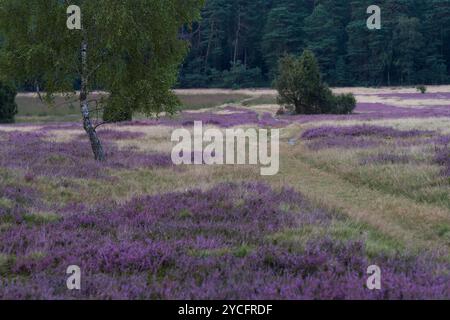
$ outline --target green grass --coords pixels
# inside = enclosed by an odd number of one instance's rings
[[[32,96],[28,95],[23,95],[19,94],[16,98],[16,102],[18,106],[18,117],[38,117],[65,116],[70,115],[79,114],[79,109],[77,101],[71,102],[62,97],[56,97],[54,102],[55,106],[51,106],[43,102],[37,97]]]
[[[35,212],[37,213],[32,213],[24,215],[24,220],[28,223],[33,225],[37,225],[46,224],[58,221],[60,218],[60,216],[54,213],[50,212]]]
[[[10,269],[14,262],[14,257],[10,255],[1,254],[0,252],[0,275],[5,275],[9,273]]]
[[[9,210],[13,208],[14,204],[10,199],[4,198],[0,198],[0,208],[4,209]]]
[[[216,249],[194,250],[190,250],[189,253],[191,256],[205,258],[213,256],[223,256],[229,254],[231,254],[239,258],[243,258],[250,254],[253,250],[254,249],[250,246],[246,244],[242,244],[242,245],[232,248],[220,248]]]
[[[336,174],[355,185],[363,185],[375,190],[383,192],[387,194],[392,194],[407,197],[417,202],[433,204],[446,208],[450,208],[450,186],[447,180],[440,175],[441,167],[429,163],[429,159],[433,156],[422,155],[423,159],[416,159],[418,162],[403,164],[379,164],[361,165],[360,160],[364,158],[365,156],[375,152],[368,150],[359,151],[349,150],[335,150],[324,150],[317,152],[308,151],[301,156],[304,161],[320,170]]]
[[[76,100],[76,98],[69,100],[63,97],[55,97],[53,105],[48,105],[47,103],[43,102],[37,97],[27,94],[19,94],[16,98],[16,102],[18,106],[18,113],[16,117],[16,122],[21,123],[38,123],[61,122],[66,122],[77,121],[80,117],[79,104]],[[90,99],[97,99],[100,97],[94,94]]]
[[[436,227],[435,230],[438,236],[442,239],[447,242],[448,245],[450,245],[450,224],[443,224]]]
[[[309,241],[328,238],[336,242],[356,241],[362,238],[365,240],[365,247],[366,253],[370,258],[381,254],[386,255],[392,255],[399,252],[404,249],[404,245],[398,240],[388,236],[367,224],[362,223],[358,223],[349,219],[338,218],[333,220],[329,225],[305,225],[300,228],[294,229],[290,229],[268,236],[269,241],[279,245],[287,246],[290,250],[299,251],[303,250]]]

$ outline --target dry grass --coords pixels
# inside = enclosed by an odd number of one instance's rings
[[[440,224],[450,224],[449,210],[433,205],[420,203],[403,196],[389,194],[363,185],[355,184],[335,174],[319,169],[307,163],[303,158],[303,154],[301,150],[290,151],[290,156],[284,159],[282,167],[282,173],[270,179],[272,184],[279,185],[288,184],[303,193],[318,205],[342,212],[349,216],[357,221],[367,223],[383,233],[406,244],[423,248],[430,246],[437,247],[448,247],[447,243],[436,234],[436,229]]]
[[[249,97],[248,95],[240,93],[229,92],[221,94],[222,93],[214,94],[216,93],[194,94],[190,93],[184,94],[177,94],[183,106],[183,109],[187,109],[192,110],[209,108],[218,106],[226,104],[238,103],[243,100]]]

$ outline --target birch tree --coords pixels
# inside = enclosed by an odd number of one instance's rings
[[[0,33],[4,41],[0,53],[0,77],[11,79],[21,84],[25,83],[33,85],[46,101],[51,102],[57,94],[79,99],[83,126],[89,137],[95,158],[101,161],[105,159],[105,154],[95,129],[101,124],[91,120],[91,112],[107,105],[113,105],[124,112],[139,111],[149,115],[162,112],[174,113],[179,102],[170,89],[176,81],[179,64],[186,53],[187,43],[179,37],[179,30],[197,18],[202,5],[203,0],[77,0],[70,1],[53,0],[0,0]],[[79,18],[66,10],[70,6],[77,6],[80,10],[80,28],[76,28],[77,21],[71,21],[75,28],[68,28],[68,19]],[[89,99],[91,91],[101,89],[110,93],[105,100],[95,101]],[[75,92],[76,84],[80,84],[80,93]]]

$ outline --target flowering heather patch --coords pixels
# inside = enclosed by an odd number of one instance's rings
[[[249,110],[241,109],[231,110],[236,112],[228,114],[202,113],[203,114],[194,113],[183,113],[183,119],[182,126],[192,126],[195,121],[202,121],[204,125],[213,125],[225,128],[242,125],[256,125],[262,127],[280,127],[288,125],[288,121],[281,120],[274,118],[270,113],[265,113],[260,117],[257,112]]]
[[[150,168],[155,167],[164,167],[172,165],[170,155],[154,153],[150,154],[141,153],[130,150],[120,150],[109,140],[103,142],[108,155],[106,163],[99,163],[93,159],[91,148],[87,139],[62,143],[45,141],[45,131],[40,131],[36,133],[11,132],[7,134],[7,140],[0,145],[0,166],[8,168],[19,168],[35,175],[58,176],[62,176],[82,178],[96,178],[107,177],[107,168],[122,169],[130,169],[142,167]]]
[[[364,136],[372,136],[382,138],[405,138],[414,137],[433,134],[433,131],[427,131],[415,130],[403,131],[388,127],[378,126],[360,125],[355,126],[348,126],[334,127],[326,126],[315,128],[310,129],[306,131],[302,134],[302,138],[309,140],[320,138],[330,138],[338,136],[349,136],[353,137]]]
[[[413,130],[403,131],[388,127],[363,125],[359,125],[355,126],[345,126],[339,127],[325,126],[309,129],[304,132],[301,137],[304,139],[309,140],[308,147],[313,150],[317,150],[329,148],[342,148],[346,149],[351,148],[372,148],[387,142],[385,139],[391,139],[420,138],[424,136],[429,136],[434,133],[430,131]],[[421,141],[409,141],[413,144],[419,143]],[[396,144],[402,140],[395,140]]]
[[[239,125],[254,124],[258,124],[258,114],[253,111],[244,111],[240,112],[226,114],[218,114],[209,112],[199,113],[182,113],[182,125],[187,126],[192,126],[194,123],[194,121],[202,121],[204,125],[213,125],[221,127],[230,127]]]
[[[205,125],[217,126],[223,128],[227,128],[235,126],[254,125],[262,127],[280,127],[288,125],[289,121],[274,118],[270,113],[266,113],[261,116],[256,112],[248,109],[229,106],[222,109],[230,113],[200,112],[182,112],[174,117],[165,117],[155,120],[140,120],[120,123],[119,125],[125,125],[129,126],[138,125],[148,125],[152,126],[161,125],[174,127],[185,126],[193,126],[195,121],[201,121]]]
[[[450,100],[450,93],[448,92],[435,92],[433,93],[428,93],[424,94],[420,93],[386,93],[376,94],[376,96],[384,98],[397,98],[405,100],[410,99],[441,99]]]
[[[308,123],[314,121],[335,121],[356,120],[367,121],[371,120],[392,119],[415,118],[450,118],[450,106],[430,106],[419,108],[396,107],[380,103],[358,103],[354,113],[349,115],[301,115],[289,116],[291,115],[281,116],[281,119],[284,120],[301,123]]]
[[[312,208],[303,196],[289,189],[276,192],[266,185],[258,183],[221,184],[208,191],[196,190],[137,198],[122,206],[112,204],[92,209],[83,206],[67,207],[61,219],[42,225],[17,223],[0,234],[0,253],[5,259],[1,269],[4,277],[0,286],[0,299],[60,299],[67,298],[164,299],[404,299],[431,298],[444,299],[450,297],[449,275],[442,272],[450,267],[428,257],[384,256],[368,259],[363,240],[345,242],[328,239],[311,239],[307,242],[290,246],[271,240],[270,235],[287,230],[301,230],[307,228],[327,228],[334,219],[327,211]],[[70,292],[65,287],[65,269],[72,264],[78,264],[82,270],[82,291]],[[366,289],[366,268],[372,264],[378,264],[383,269],[383,287],[379,292]]]
[[[259,121],[259,125],[263,127],[281,127],[285,126],[289,124],[287,121],[275,118],[270,114],[268,113],[264,113],[261,117]]]
[[[428,106],[419,108],[415,108],[399,107],[391,106],[379,103],[359,103],[355,111],[355,118],[359,120],[384,119],[391,119],[414,118],[433,118],[450,117],[450,106]]]
[[[212,125],[226,128],[234,126],[252,124],[259,124],[258,114],[253,111],[243,109],[237,112],[224,114],[220,114],[212,112],[183,112],[172,118],[168,117],[164,117],[156,120],[141,120],[121,123],[118,125],[125,125],[129,126],[138,125],[148,125],[153,126],[160,125],[176,127],[183,126],[192,126],[195,121],[202,121],[204,125]]]
[[[439,136],[435,141],[436,144],[444,146],[450,146],[450,135],[441,135],[443,136]]]

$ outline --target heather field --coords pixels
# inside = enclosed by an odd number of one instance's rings
[[[450,299],[450,86],[435,86],[422,95],[412,88],[342,88],[333,91],[354,93],[359,104],[352,115],[276,115],[278,108],[273,90],[178,90],[185,109],[172,118],[146,119],[138,114],[133,122],[102,126],[97,130],[107,153],[106,163],[94,162],[88,140],[79,120],[78,110],[71,107],[52,109],[40,104],[34,95],[18,95],[19,112],[17,125],[0,125],[0,299]],[[260,176],[259,166],[243,165],[173,165],[171,158],[171,132],[177,128],[191,129],[196,120],[211,128],[280,128],[280,172],[273,176]],[[82,291],[68,291],[66,285],[66,267],[77,264],[82,269]],[[378,265],[382,272],[382,290],[370,290],[366,287],[367,267]]]

